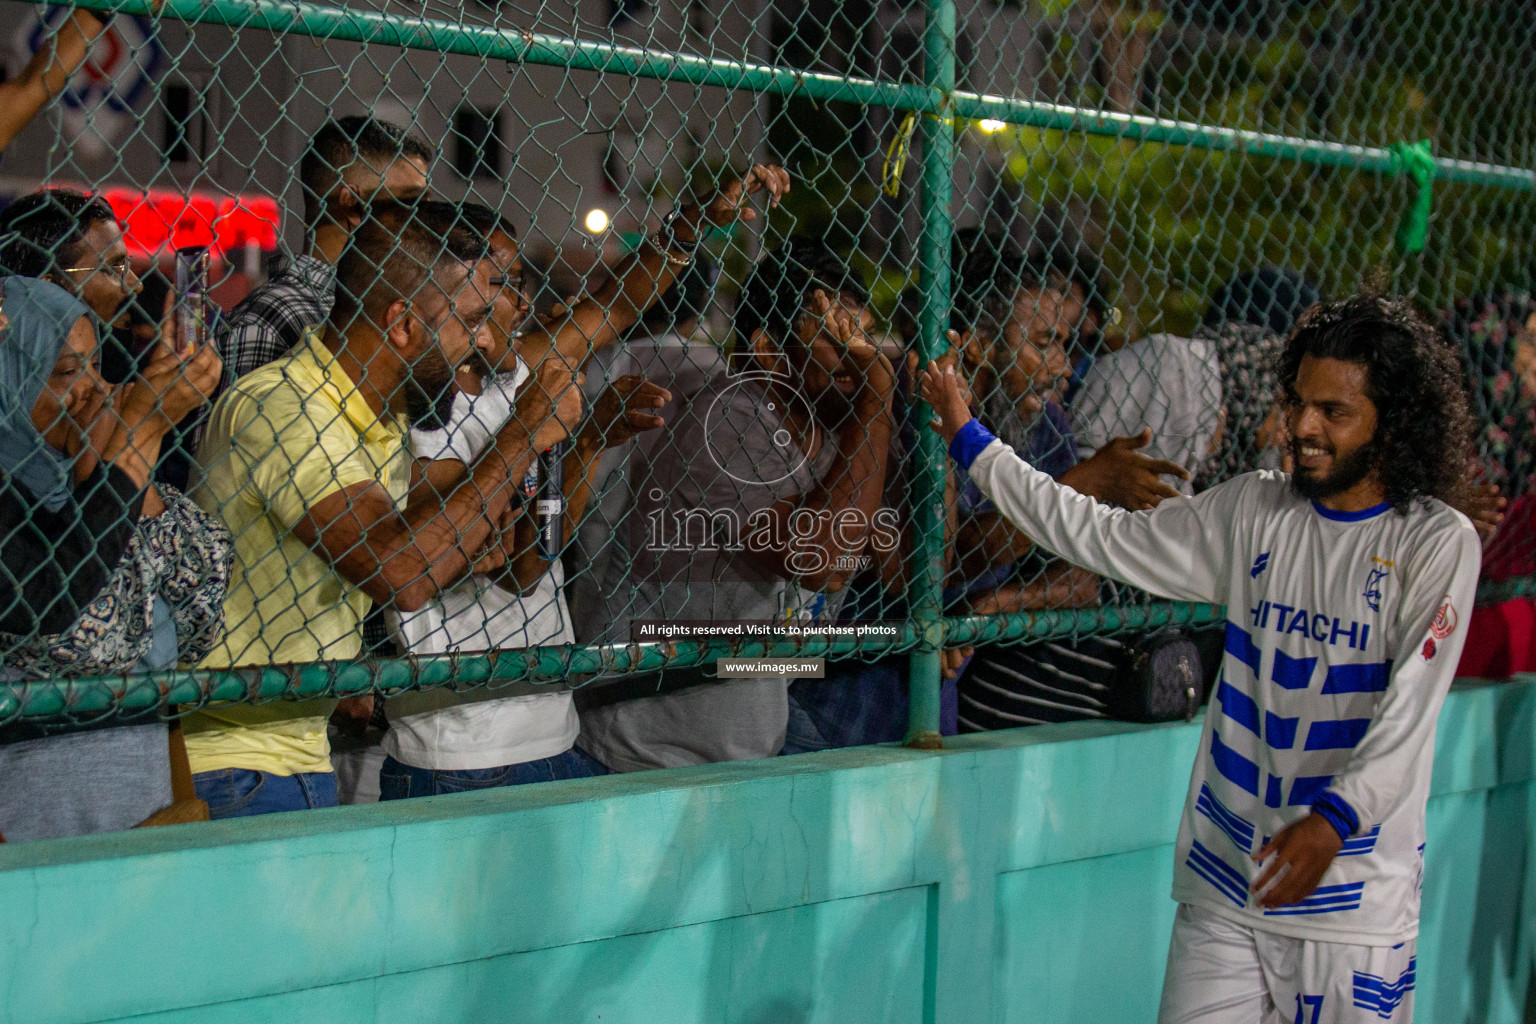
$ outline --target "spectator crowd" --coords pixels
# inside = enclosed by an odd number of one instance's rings
[[[433,196],[430,147],[393,124],[359,116],[326,123],[300,163],[306,250],[280,257],[264,283],[217,321],[206,345],[181,344],[175,295],[136,274],[112,209],[97,197],[57,187],[26,195],[0,213],[0,395],[0,658],[7,681],[344,661],[375,653],[423,655],[643,641],[645,623],[857,623],[907,620],[914,531],[905,509],[921,429],[914,419],[916,294],[903,296],[885,333],[866,283],[845,256],[812,238],[790,237],[757,260],[736,301],[730,345],[700,337],[719,276],[700,245],[707,231],[760,220],[793,186],[784,169],[762,164],[674,214],[597,286],[537,313],[516,228],[492,208]],[[209,703],[182,716],[0,725],[0,836],[24,840],[810,751],[901,739],[908,729],[906,656],[827,661],[824,679],[718,678],[705,665],[514,693],[493,687],[423,689],[388,698]],[[1258,267],[1225,285],[1192,337],[1117,338],[1109,286],[1091,253],[973,230],[956,233],[946,366],[962,367],[976,415],[1030,463],[1091,500],[1138,512],[1253,470],[1287,470],[1291,452],[1274,362],[1292,325],[1320,292],[1296,272]],[[943,651],[942,720],[949,733],[1113,716],[1130,654],[1149,637],[1091,637]],[[944,604],[949,615],[1083,609],[1130,597],[1123,587],[1039,550],[952,464],[945,479]],[[1511,359],[1492,399],[1486,465],[1469,458],[1463,509],[1490,539],[1527,480],[1536,402],[1536,301],[1502,295],[1463,302],[1444,323],[1475,358]],[[1503,576],[1531,573],[1528,498],[1487,552]],[[100,25],[84,13],[67,24],[87,42]],[[1205,636],[1189,637],[1209,675],[1216,667]]]

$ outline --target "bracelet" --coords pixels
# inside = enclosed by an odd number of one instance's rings
[[[659,236],[655,241],[658,249],[669,264],[679,267],[685,267],[691,265],[693,261],[692,256],[682,256],[674,254],[663,241]]]
[[[673,251],[679,251],[687,257],[689,262],[697,252],[702,242],[702,235],[696,232],[692,242],[684,242],[677,238],[676,225],[680,219],[679,211],[674,210],[663,221],[657,235],[657,244],[670,254]],[[669,261],[673,258],[669,255]]]

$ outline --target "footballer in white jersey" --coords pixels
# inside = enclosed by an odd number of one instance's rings
[[[1042,546],[1078,565],[1166,597],[1227,606],[1225,655],[1207,715],[1178,838],[1173,894],[1179,904],[1160,1019],[1166,1023],[1411,1021],[1425,830],[1436,721],[1456,668],[1476,590],[1481,545],[1469,519],[1445,503],[1465,478],[1471,419],[1453,350],[1403,302],[1371,296],[1316,306],[1299,322],[1280,365],[1295,473],[1258,472],[1138,514],[1099,505],[1030,468],[969,415],[955,375],[931,365],[922,387],[955,458],[1004,515]]]

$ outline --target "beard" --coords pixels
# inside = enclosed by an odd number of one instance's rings
[[[852,396],[845,395],[834,386],[831,385],[813,395],[811,403],[814,417],[821,426],[830,431],[840,431],[843,427],[855,414],[855,406]]]
[[[856,395],[845,394],[837,387],[831,370],[815,365],[812,355],[806,347],[797,341],[784,348],[788,363],[794,392],[804,399],[818,425],[829,431],[839,431],[856,412]]]
[[[1333,468],[1325,474],[1316,474],[1300,467],[1300,440],[1291,439],[1291,453],[1297,467],[1291,476],[1291,485],[1294,492],[1303,499],[1315,501],[1331,497],[1348,490],[1361,482],[1375,469],[1378,461],[1379,449],[1374,441],[1362,445],[1347,455],[1340,457],[1335,450]]]
[[[406,408],[407,418],[413,427],[426,430],[443,429],[450,419],[454,400],[458,393],[454,372],[444,356],[434,347],[427,350],[413,365],[406,386]]]
[[[461,371],[466,368],[482,381],[487,381],[494,377],[497,371],[483,352],[477,347],[471,349],[461,366]]]
[[[1044,412],[1043,406],[1040,412],[1026,415],[1019,410],[1016,400],[998,382],[981,401],[983,422],[995,435],[1019,453],[1027,452],[1030,437]]]

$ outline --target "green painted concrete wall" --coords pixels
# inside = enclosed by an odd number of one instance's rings
[[[526,1021],[541,1024],[899,1024],[903,1022],[1152,1022],[1174,906],[1167,896],[1175,828],[1198,735],[1197,726],[1136,727],[1086,723],[958,738],[941,753],[875,748],[81,839],[0,847],[0,1021],[40,1024],[128,1019],[159,1024]],[[1419,1022],[1529,1021],[1536,925],[1536,685],[1464,685],[1450,697],[1440,726],[1419,961]]]

